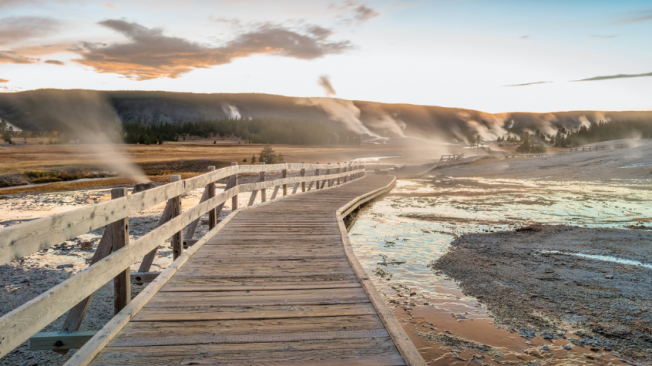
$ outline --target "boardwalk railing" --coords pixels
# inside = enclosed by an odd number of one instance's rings
[[[174,261],[171,268],[180,266],[189,257],[182,254],[185,241],[188,247],[198,241],[191,239],[201,217],[208,213],[209,232],[200,241],[205,241],[224,225],[216,221],[225,202],[231,199],[233,212],[238,209],[238,193],[252,192],[247,206],[254,205],[259,191],[262,203],[267,202],[267,189],[274,188],[270,200],[276,199],[279,193],[286,195],[331,187],[364,177],[364,165],[359,163],[311,164],[238,165],[233,162],[231,167],[224,168],[185,180],[173,175],[171,183],[127,196],[127,188],[113,188],[112,200],[13,226],[0,229],[0,265],[16,260],[91,231],[106,227],[89,267],[0,318],[0,358],[4,356],[68,311],[63,332],[74,332],[78,330],[95,291],[110,281],[114,282],[115,316],[111,322],[122,322],[119,312],[124,308],[142,306],[130,304],[131,282],[151,282],[158,274],[148,272],[159,246],[171,237]],[[157,228],[129,244],[129,216],[167,201],[166,206]],[[63,335],[59,334],[53,344],[42,348],[64,350],[81,347],[91,335],[72,336],[63,341]],[[199,188],[204,188],[204,195],[198,204],[181,213],[181,196]],[[259,182],[238,184],[238,175],[257,173]],[[227,179],[227,186],[221,194],[215,194],[215,182]],[[281,172],[281,179],[267,180],[265,175],[270,172]],[[142,258],[139,273],[130,274],[130,267]],[[157,287],[149,285],[140,295],[155,291]],[[297,171],[298,175],[289,178],[288,171]],[[188,228],[184,236],[182,230]]]
[[[464,154],[459,154],[455,155],[442,155],[439,162],[444,162],[458,160],[462,159],[464,156]]]

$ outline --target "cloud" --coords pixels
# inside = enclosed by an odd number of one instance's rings
[[[61,61],[57,60],[47,60],[43,62],[47,64],[58,65],[65,65],[65,63]]]
[[[525,40],[526,40],[530,38],[530,35],[525,35],[518,38]]]
[[[6,83],[10,81],[6,79],[0,79],[0,83]]]
[[[619,20],[612,23],[613,24],[627,24],[648,21],[652,20],[652,10],[646,10],[648,11],[643,11],[636,14],[638,15],[632,17]]]
[[[652,77],[652,72],[648,73],[636,74],[618,74],[616,75],[598,76],[590,78],[577,80],[573,80],[573,82],[588,81],[593,81],[608,80],[612,79],[629,78],[648,77]]]
[[[539,81],[537,82],[533,82],[520,84],[506,85],[503,86],[507,87],[514,87],[523,86],[534,85],[539,84],[552,83],[552,81]]]
[[[13,43],[18,41],[45,36],[57,30],[60,26],[60,22],[53,19],[41,17],[27,17],[12,17],[0,19],[0,45]]]
[[[587,37],[591,38],[602,39],[609,39],[618,37],[618,35],[590,35]]]
[[[381,14],[377,11],[364,5],[361,5],[354,8],[354,17],[358,22],[360,24],[365,22],[380,15]]]
[[[38,62],[38,59],[30,58],[20,55],[13,51],[0,51],[0,64],[6,63],[23,64],[30,64]]]
[[[328,97],[332,97],[336,95],[336,92],[330,82],[329,76],[325,75],[323,75],[319,77],[318,84],[322,87],[323,87]]]
[[[83,58],[74,61],[93,68],[99,73],[117,73],[136,80],[145,80],[157,78],[175,78],[194,69],[227,64],[238,58],[248,57],[259,54],[266,54],[308,60],[319,58],[331,54],[338,54],[353,48],[349,41],[332,42],[328,40],[332,32],[322,27],[312,27],[305,31],[297,31],[279,25],[269,24],[260,25],[249,31],[245,31],[220,47],[213,47],[197,43],[181,38],[164,35],[161,28],[148,28],[136,23],[119,20],[105,20],[98,24],[123,34],[129,42],[108,44],[82,43],[78,52]]]
[[[335,8],[344,14],[339,16],[342,20],[339,22],[345,25],[360,25],[380,15],[380,12],[376,11],[376,10],[365,5],[352,0],[346,0],[343,4],[338,6],[334,4],[331,4],[331,8]]]

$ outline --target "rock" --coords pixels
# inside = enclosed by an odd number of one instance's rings
[[[56,266],[57,269],[72,268],[75,266],[72,264],[64,264]]]
[[[612,279],[615,277],[612,275],[607,275],[606,274],[605,279]]]
[[[92,249],[92,242],[90,241],[80,242],[79,245],[80,249],[84,250],[88,250]]]
[[[573,348],[569,345],[565,345],[562,347],[566,350],[570,350]]]
[[[545,351],[549,350],[549,347],[547,346],[543,346],[541,349]]]

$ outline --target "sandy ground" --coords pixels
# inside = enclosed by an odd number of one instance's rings
[[[578,337],[570,339],[566,347],[581,346],[590,349],[595,359],[614,350],[632,359],[648,364],[652,364],[652,320],[649,315],[652,302],[652,233],[645,230],[601,229],[536,225],[507,232],[465,235],[455,240],[450,251],[433,264],[433,269],[440,271],[458,281],[464,293],[480,300],[492,310],[497,324],[525,338],[541,336],[552,341],[573,334]],[[647,267],[622,261],[644,262]],[[578,253],[595,256],[585,258],[574,255]],[[545,351],[556,348],[550,344]],[[546,359],[545,352],[540,352],[541,357]]]

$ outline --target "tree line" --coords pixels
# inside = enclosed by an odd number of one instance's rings
[[[335,131],[322,124],[300,121],[288,120],[276,118],[255,118],[251,119],[224,119],[177,123],[144,124],[139,122],[135,123],[123,123],[122,128],[124,141],[129,144],[161,144],[165,141],[181,141],[187,136],[195,136],[206,138],[228,137],[233,136],[251,143],[274,144],[296,144],[307,145],[346,144],[355,145],[360,144],[360,136],[353,132],[340,130]]]

